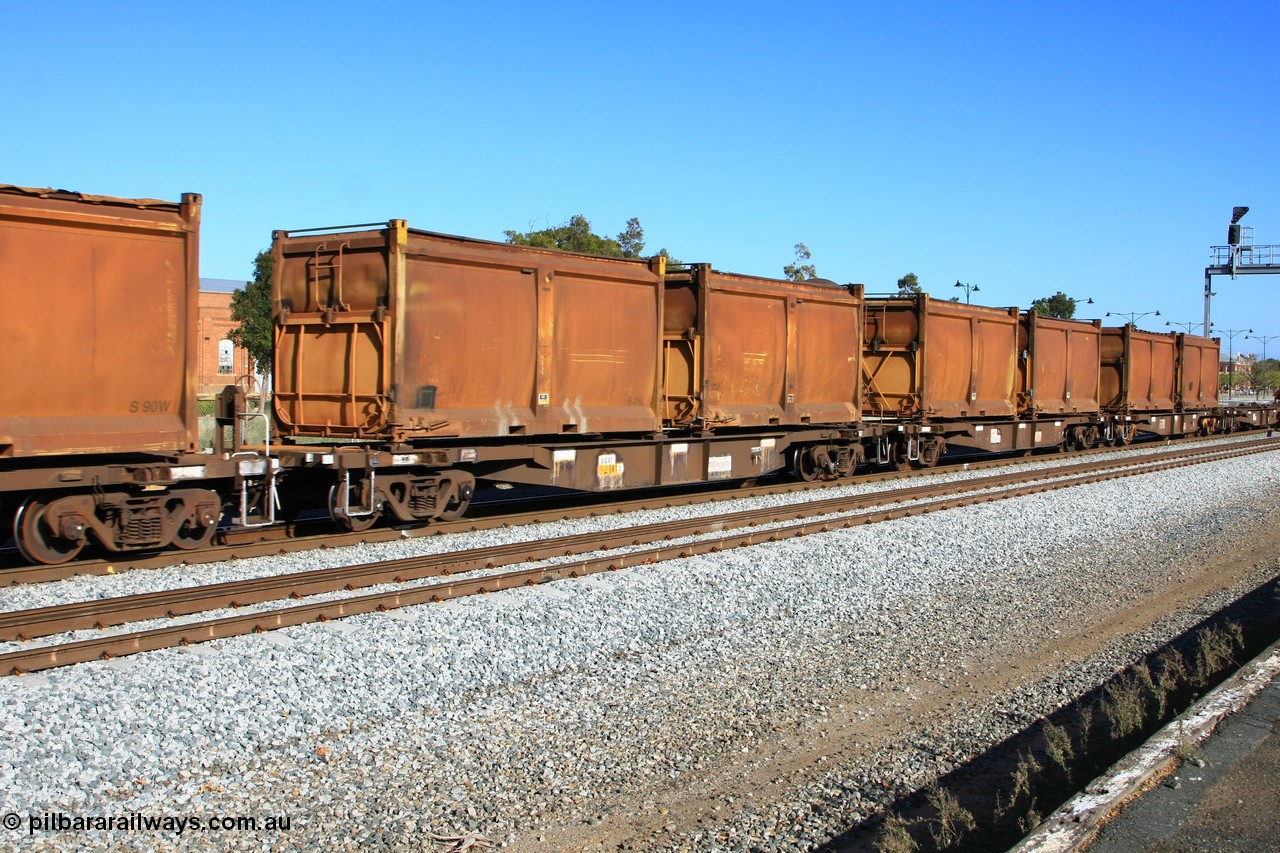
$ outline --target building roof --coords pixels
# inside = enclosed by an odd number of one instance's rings
[[[218,292],[229,293],[245,287],[248,282],[235,280],[208,278],[200,277],[200,290],[207,292]]]

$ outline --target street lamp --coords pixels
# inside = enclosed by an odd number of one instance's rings
[[[980,287],[975,284],[961,283],[958,279],[954,286],[955,288],[963,288],[965,292],[966,304],[969,304],[971,292],[980,292]]]
[[[1166,322],[1166,326],[1175,326],[1185,328],[1188,334],[1191,334],[1193,328],[1198,327],[1202,327],[1204,323],[1168,321],[1170,322]]]
[[[1246,335],[1246,339],[1253,339],[1261,342],[1263,347],[1262,356],[1263,361],[1267,360],[1266,351],[1267,343],[1280,337],[1280,335],[1263,336],[1263,335],[1252,334],[1250,335]]]
[[[1266,336],[1253,334],[1255,335],[1246,335],[1246,339],[1252,339],[1261,341],[1263,349],[1262,354],[1262,361],[1267,361],[1266,348],[1268,342],[1276,339],[1279,335]],[[1255,387],[1255,397],[1260,396],[1261,391],[1260,387]],[[1258,383],[1260,386],[1262,383]]]
[[[1115,316],[1128,318],[1128,324],[1136,324],[1136,320],[1149,315],[1160,316],[1160,310],[1144,312],[1107,312],[1105,317]]]
[[[1253,333],[1253,329],[1239,329],[1235,330],[1227,329],[1218,329],[1211,322],[1210,330],[1218,334],[1227,336],[1229,341],[1229,353],[1228,374],[1229,378],[1228,399],[1234,394],[1235,388],[1234,377],[1235,367],[1234,350],[1233,345],[1234,337],[1238,334]]]

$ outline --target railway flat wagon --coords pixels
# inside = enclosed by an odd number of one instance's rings
[[[1121,328],[1103,328],[1101,363],[1102,400],[1104,409],[1112,419],[1123,442],[1128,443],[1138,431],[1164,436],[1183,435],[1203,430],[1199,411],[1182,412],[1181,360],[1185,355],[1193,361],[1191,382],[1197,398],[1203,393],[1200,378],[1202,361],[1208,350],[1193,343],[1189,350],[1180,345],[1179,333],[1155,333],[1138,330],[1130,323]],[[1211,387],[1216,388],[1216,373]]]
[[[882,442],[877,461],[901,467],[906,460],[919,465],[934,465],[948,443],[990,450],[1006,450],[1037,446],[1029,430],[1015,426],[1019,411],[1019,311],[1015,308],[999,309],[930,299],[926,293],[913,297],[866,300],[863,363],[863,410],[868,422],[886,421],[898,424]]]
[[[725,273],[700,264],[667,273],[664,296],[664,373],[665,423],[668,428],[698,429],[728,434],[742,430],[779,430],[780,436],[762,435],[758,448],[761,465],[775,465],[783,447],[795,442],[790,453],[792,467],[803,477],[850,474],[860,458],[860,383],[862,286],[841,286],[825,281],[794,282]],[[796,435],[821,424],[835,430],[825,434]]]
[[[4,271],[0,291],[0,360],[9,368],[0,389],[0,458],[145,451],[174,453],[197,449],[198,435],[195,392],[200,195],[188,194],[180,202],[102,197],[54,190],[0,185],[0,262]]]
[[[609,443],[628,437],[660,435],[662,430],[661,391],[663,257],[649,261],[596,257],[411,230],[402,219],[382,225],[274,233],[274,293],[276,335],[274,414],[278,432],[287,440],[326,438],[356,441],[327,451],[280,450],[295,490],[315,492],[306,475],[330,480],[328,509],[338,525],[360,530],[388,511],[401,521],[456,517],[466,511],[478,477],[596,490],[655,481],[658,464],[650,457],[643,466]]]
[[[465,510],[478,478],[594,491],[762,476],[793,462],[809,477],[851,471],[859,454],[856,387],[860,295],[834,286],[805,285],[717,273],[705,266],[668,274],[665,258],[618,259],[559,252],[412,230],[400,219],[384,225],[274,233],[275,420],[287,446],[278,449],[293,488],[330,479],[329,512],[339,524],[355,529],[387,512],[404,521],[454,517]],[[330,449],[310,442],[341,439]]]
[[[0,389],[0,515],[11,521],[16,545],[32,562],[55,564],[71,559],[92,539],[109,551],[168,547],[197,548],[209,541],[218,525],[223,502],[210,481],[235,478],[235,462],[198,453],[196,345],[200,195],[186,193],[179,202],[117,198],[0,185],[0,361],[9,368]]]

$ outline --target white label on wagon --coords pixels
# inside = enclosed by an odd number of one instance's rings
[[[708,457],[708,479],[717,479],[729,477],[732,471],[732,455]]]

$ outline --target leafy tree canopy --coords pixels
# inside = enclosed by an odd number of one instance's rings
[[[272,315],[272,283],[274,260],[270,250],[262,250],[256,257],[254,263],[254,278],[243,287],[233,292],[231,302],[232,319],[240,325],[229,333],[231,340],[248,351],[259,372],[270,371],[273,361],[274,333]]]
[[[667,260],[666,266],[668,270],[681,269],[685,266],[681,261],[673,257],[665,247],[659,251],[658,255],[666,258]]]
[[[1075,316],[1078,300],[1069,297],[1064,293],[1059,291],[1052,296],[1038,299],[1032,303],[1032,309],[1041,316],[1062,319],[1070,319]]]
[[[614,238],[602,237],[592,232],[590,223],[584,215],[576,214],[565,223],[555,227],[535,231],[519,232],[512,230],[503,231],[509,244],[615,257],[634,258],[641,257],[644,249],[644,233],[638,218],[632,218],[627,221],[625,229]]]
[[[803,263],[811,259],[811,253],[803,243],[797,243],[794,247],[796,261],[783,267],[783,272],[786,279],[794,281],[802,281],[817,278],[816,267],[813,263]]]
[[[1236,369],[1237,382],[1243,377],[1259,398],[1280,386],[1280,360],[1273,358],[1261,359],[1255,355],[1250,357]]]
[[[918,277],[914,272],[910,272],[897,280],[898,296],[907,296],[920,294],[922,290]]]

